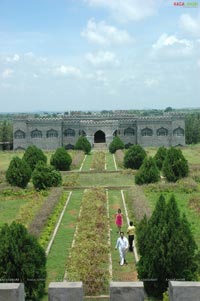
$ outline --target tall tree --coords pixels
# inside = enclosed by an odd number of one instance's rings
[[[197,268],[196,259],[197,246],[195,242],[185,215],[181,216],[174,196],[172,195],[168,203],[165,202],[165,198],[161,195],[156,205],[154,212],[147,223],[144,218],[138,226],[139,240],[139,248],[141,256],[138,265],[138,272],[139,278],[144,280],[144,285],[148,294],[155,297],[161,297],[163,292],[166,291],[168,284],[168,279],[174,279],[195,280]]]

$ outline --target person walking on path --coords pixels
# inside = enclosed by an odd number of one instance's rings
[[[130,221],[127,231],[129,243],[129,251],[132,252],[133,252],[133,244],[134,240],[135,228],[132,221]]]
[[[120,233],[120,237],[117,240],[115,248],[117,251],[117,249],[119,250],[120,260],[120,264],[121,266],[125,264],[127,264],[126,259],[126,253],[128,249],[128,239],[124,236],[124,232],[121,231]]]
[[[116,224],[118,228],[118,232],[120,233],[121,232],[121,228],[123,223],[123,214],[121,213],[121,209],[118,209],[118,211],[115,215],[115,224]]]

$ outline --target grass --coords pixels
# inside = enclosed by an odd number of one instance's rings
[[[115,170],[114,159],[113,161],[113,156],[110,152],[106,152],[106,163],[107,169],[108,171],[112,171]]]
[[[11,189],[7,190],[2,190],[0,193],[0,227],[5,223],[11,224],[10,223],[15,220],[17,220],[25,225],[29,224],[32,218],[32,213],[36,212],[40,207],[44,200],[43,196],[37,192],[30,190],[23,190],[23,189],[16,191],[15,191]],[[22,217],[23,213],[23,212],[33,201],[34,200],[35,200],[35,204],[29,208],[29,212],[27,213],[26,218]]]
[[[92,154],[88,154],[90,155],[87,155],[83,165],[82,171],[89,171],[91,167],[92,159],[93,158]]]
[[[116,241],[119,236],[115,222],[115,215],[117,211],[118,208],[121,208],[122,212],[124,215],[122,230],[125,234],[126,237],[128,235],[126,235],[128,224],[127,226],[124,210],[120,191],[110,191],[108,192],[109,204],[110,218],[111,238],[111,254],[112,258],[113,274],[113,281],[136,281],[137,277],[137,275],[134,261],[133,257],[133,253],[129,252],[127,252],[127,256],[126,257],[128,264],[129,265],[120,266],[119,263],[119,251],[115,249]]]
[[[23,151],[0,151],[0,171],[1,171],[5,172],[7,169],[9,165],[9,164],[13,157],[17,156],[21,158],[22,158],[22,157],[24,153]]]
[[[58,231],[51,249],[47,259],[47,275],[46,286],[47,288],[50,282],[62,282],[64,277],[65,271],[65,267],[66,263],[71,247],[73,239],[80,208],[80,205],[82,197],[82,191],[74,191],[72,195],[65,212]],[[47,295],[41,300],[47,300],[48,296]]]
[[[117,186],[119,187],[123,185],[134,185],[134,176],[132,175],[125,175],[122,173],[112,173],[106,172],[108,173],[98,173],[94,174],[92,173],[86,174],[82,174],[80,173],[77,181],[79,186]]]

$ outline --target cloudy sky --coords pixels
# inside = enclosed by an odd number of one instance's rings
[[[195,1],[197,7],[191,7],[194,1],[179,2],[182,6],[175,5],[174,1],[164,0],[19,0],[0,0],[0,112],[55,111],[83,110],[165,108],[169,106],[174,108],[193,107],[200,107],[200,0]]]

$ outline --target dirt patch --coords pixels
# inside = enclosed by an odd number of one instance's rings
[[[119,276],[120,276],[120,281],[138,281],[137,273],[136,271],[133,271],[129,272],[121,272]]]
[[[111,208],[117,211],[120,207],[120,205],[118,204],[113,204],[115,205],[111,205]]]
[[[76,224],[72,223],[70,223],[67,228],[71,228],[72,229],[76,227]]]
[[[77,215],[77,210],[73,209],[68,211],[69,215],[73,215],[71,216]]]

